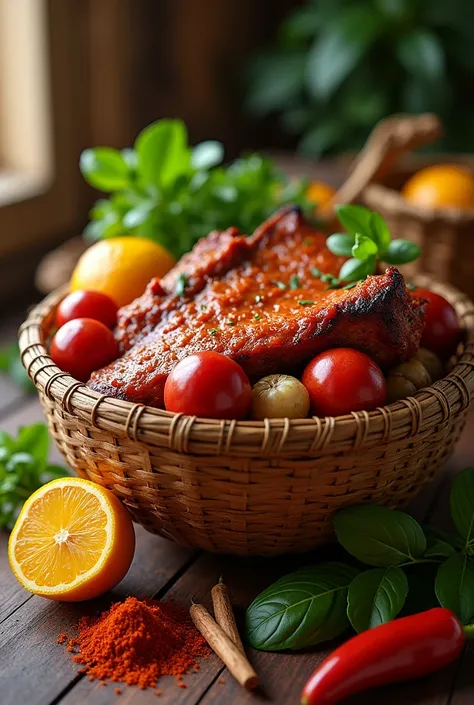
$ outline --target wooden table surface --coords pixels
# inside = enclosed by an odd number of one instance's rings
[[[323,648],[310,653],[270,654],[249,650],[250,659],[261,677],[262,689],[253,695],[242,690],[214,655],[202,662],[200,671],[185,677],[186,688],[178,688],[174,679],[166,677],[159,682],[164,694],[158,698],[152,690],[142,691],[136,688],[124,688],[121,697],[114,694],[114,686],[103,687],[78,674],[64,648],[55,642],[60,632],[71,633],[80,615],[90,614],[128,595],[162,597],[171,596],[187,605],[191,596],[209,606],[210,590],[222,574],[230,587],[239,618],[254,596],[278,576],[300,565],[320,559],[321,553],[275,559],[245,559],[205,554],[177,546],[137,527],[137,551],[129,574],[112,593],[99,600],[78,604],[62,604],[30,595],[16,581],[7,564],[7,534],[0,534],[0,705],[106,705],[110,703],[177,705],[297,705],[301,688],[314,668],[328,652]],[[376,705],[381,704],[466,705],[474,702],[474,647],[469,645],[458,662],[440,672],[418,681],[371,692],[348,700],[348,705]],[[446,528],[449,478],[454,472],[474,463],[474,413],[470,414],[467,426],[457,448],[442,477],[433,485],[427,488],[411,507],[418,518]],[[0,427],[15,433],[20,425],[43,420],[42,412],[37,398],[25,397],[7,380],[0,379]],[[0,327],[2,341],[13,330],[11,323]],[[56,449],[51,452],[55,461],[60,461]]]

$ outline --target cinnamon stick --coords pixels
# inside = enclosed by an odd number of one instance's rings
[[[237,628],[231,602],[228,588],[220,578],[219,583],[212,588],[211,593],[215,618],[217,623],[241,652],[245,655],[245,651]]]
[[[220,658],[237,681],[248,690],[252,690],[257,687],[259,683],[259,679],[253,668],[246,657],[212,617],[204,606],[200,604],[193,604],[190,609],[190,615],[196,627],[216,654]]]

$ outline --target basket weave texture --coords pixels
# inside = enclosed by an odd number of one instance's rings
[[[125,503],[135,520],[153,532],[188,546],[240,555],[268,555],[308,550],[331,539],[333,513],[344,506],[373,501],[393,507],[405,505],[440,469],[460,436],[474,391],[474,304],[464,295],[450,286],[433,283],[428,277],[418,276],[417,283],[439,292],[454,304],[464,331],[464,343],[451,374],[430,387],[401,402],[372,411],[338,417],[252,421],[215,421],[175,414],[99,395],[57,368],[49,356],[45,345],[54,325],[54,312],[65,291],[54,292],[33,310],[21,328],[19,338],[22,361],[37,388],[52,436],[68,464],[80,475],[110,489]]]

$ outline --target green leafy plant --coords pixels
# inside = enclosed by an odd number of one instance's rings
[[[276,167],[272,161],[257,154],[246,155],[227,166],[221,165],[225,151],[219,142],[209,140],[190,148],[185,125],[182,121],[163,119],[148,126],[137,137],[133,148],[120,151],[106,147],[87,149],[81,154],[80,167],[85,180],[95,188],[110,194],[110,198],[97,201],[90,213],[91,221],[86,228],[85,235],[93,240],[122,235],[137,235],[149,238],[161,244],[178,258],[191,249],[198,239],[213,230],[236,226],[242,233],[249,234],[279,207],[289,203],[298,203],[309,216],[314,206],[306,200],[307,181],[303,180],[290,181]]]
[[[399,614],[428,609],[436,603],[453,611],[464,624],[471,624],[474,617],[474,468],[467,468],[456,477],[451,490],[451,513],[459,535],[452,536],[431,527],[423,527],[412,517],[404,512],[376,505],[362,505],[341,510],[334,518],[334,528],[339,543],[346,553],[346,563],[328,563],[306,568],[281,578],[259,595],[249,607],[246,616],[246,633],[248,642],[255,648],[272,651],[308,648],[338,635],[351,625],[355,631],[360,632],[396,618]],[[352,559],[357,561],[355,568]]]
[[[67,475],[67,471],[62,467],[54,465],[48,463],[50,440],[48,430],[45,424],[40,423],[23,427],[19,429],[18,435],[15,439],[4,431],[0,431],[0,528],[11,529],[26,499],[41,486],[53,479]]]
[[[18,344],[15,342],[0,348],[0,371],[8,376],[12,381],[16,385],[25,393],[33,393],[36,387],[28,376],[24,367],[21,362]]]
[[[327,280],[330,288],[335,288],[346,282],[350,287],[354,283],[377,271],[377,267],[380,262],[396,265],[412,262],[420,256],[421,252],[419,247],[411,241],[402,239],[391,239],[391,235],[385,220],[379,214],[361,206],[351,205],[339,205],[336,209],[339,220],[348,232],[344,233],[336,233],[329,236],[326,242],[328,249],[334,254],[339,256],[350,257],[342,266],[337,277],[321,273],[318,269],[313,272],[314,276]]]
[[[282,129],[298,137],[300,151],[312,155],[360,147],[377,121],[391,113],[432,111],[440,115],[448,129],[442,148],[457,150],[474,149],[472,126],[474,110],[465,97],[470,94],[474,70],[474,4],[468,0],[309,0],[302,6],[292,11],[281,25],[276,47],[254,58],[248,70],[247,108],[254,116],[259,117],[273,113],[280,114]]]

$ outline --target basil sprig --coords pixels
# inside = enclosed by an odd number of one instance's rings
[[[45,424],[40,423],[20,428],[17,438],[12,437],[4,431],[0,431],[0,528],[11,529],[25,500],[42,485],[51,480],[67,475],[67,471],[62,467],[49,464],[48,459],[50,440],[48,430]]]
[[[338,635],[351,625],[355,631],[360,632],[396,618],[399,614],[428,609],[437,603],[452,610],[465,625],[474,621],[474,467],[462,471],[453,482],[450,505],[452,517],[459,535],[451,535],[431,527],[423,527],[407,513],[376,505],[364,505],[343,509],[334,517],[334,527],[339,544],[346,551],[346,563],[321,563],[281,578],[257,597],[247,610],[246,621],[247,640],[254,648],[272,651],[308,648]],[[354,568],[353,558],[361,570]]]
[[[375,272],[379,261],[395,265],[400,265],[408,263],[420,257],[420,248],[414,243],[408,240],[400,239],[391,240],[391,235],[387,224],[381,215],[364,207],[355,205],[339,205],[336,209],[339,220],[347,231],[346,233],[335,233],[327,238],[327,247],[334,254],[339,256],[350,257],[341,267],[338,279],[340,283],[348,283],[360,280]]]
[[[89,239],[95,240],[122,235],[136,235],[149,238],[161,244],[178,258],[191,249],[198,239],[213,230],[222,230],[235,225],[242,233],[250,234],[270,215],[281,206],[292,203],[300,205],[309,217],[315,207],[306,198],[308,182],[304,179],[289,180],[276,166],[273,161],[258,154],[246,155],[223,167],[224,149],[222,143],[212,140],[190,147],[185,124],[180,120],[162,119],[146,127],[137,137],[133,148],[120,151],[109,147],[86,149],[80,157],[80,169],[86,181],[95,188],[111,195],[97,201],[90,214],[91,220],[84,232]]]

